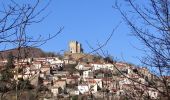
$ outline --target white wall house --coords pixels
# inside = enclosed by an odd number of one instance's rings
[[[93,67],[87,64],[85,64],[79,63],[75,68],[79,70],[89,70],[89,69]]]
[[[49,62],[51,64],[63,64],[64,62],[65,61],[61,60],[57,57],[49,57],[48,59],[47,57],[47,62]]]
[[[102,85],[102,79],[94,79],[99,87],[102,88],[103,86],[102,87],[103,83]]]
[[[93,79],[87,81],[90,92],[95,93],[97,92],[97,88],[98,86],[97,82]]]
[[[96,63],[91,63],[91,66],[93,66],[93,70],[105,69],[114,70],[114,65],[112,64],[106,63],[108,64]]]
[[[127,68],[127,74],[133,74],[133,69],[129,68]]]
[[[151,98],[152,99],[158,99],[158,92],[157,91],[153,89],[150,89],[147,91],[149,95]]]
[[[21,79],[21,78],[25,80],[31,78],[32,75],[28,74],[18,74],[18,76],[16,75],[14,75],[14,79],[17,80],[17,78],[20,79]]]
[[[88,71],[83,71],[83,78],[92,78],[93,76],[93,71],[91,70],[86,70]]]
[[[123,90],[118,90],[116,93],[117,96],[120,96],[125,94],[125,91]]]
[[[26,67],[23,69],[23,73],[28,74],[32,73],[31,72],[30,69],[31,71],[30,67]]]
[[[33,68],[31,69],[40,69],[42,66],[41,62],[33,62],[33,67],[32,65]]]
[[[132,82],[127,78],[122,79],[124,80],[119,81],[120,88],[123,88],[121,87],[125,84],[131,84]]]
[[[97,91],[97,84],[95,83],[89,83],[89,87],[91,92],[94,93],[98,92]]]
[[[145,79],[140,77],[139,79],[138,77],[138,81],[143,84],[147,84],[147,81]]]
[[[53,96],[57,96],[58,92],[58,87],[53,87],[52,86],[51,91],[53,94]]]
[[[91,63],[91,66],[93,66],[93,70],[98,70],[102,68],[103,68],[103,64],[99,63]]]
[[[105,64],[104,65],[105,68],[110,70],[114,70],[114,65],[109,63]]]
[[[46,60],[46,58],[33,58],[34,62],[35,61],[45,62]]]
[[[20,62],[27,62],[31,63],[32,59],[33,58],[23,58],[25,59],[20,59]]]
[[[78,90],[81,94],[85,94],[83,93],[89,92],[89,88],[87,84],[79,84],[78,86]]]
[[[102,83],[102,79],[97,79],[89,78],[85,78],[84,81],[89,88],[89,91],[93,92],[91,93],[96,93],[98,89],[99,88],[97,87],[102,88],[103,84]]]
[[[31,78],[32,75],[28,74],[24,74],[23,77],[24,80],[26,80],[30,78]]]

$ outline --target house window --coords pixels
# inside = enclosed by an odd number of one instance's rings
[[[155,91],[154,94],[155,95],[156,95]]]

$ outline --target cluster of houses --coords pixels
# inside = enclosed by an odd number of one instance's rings
[[[155,78],[155,76],[149,72],[150,71],[146,68],[142,68],[136,67],[132,65],[127,64],[127,63],[118,62],[113,64],[111,63],[92,63],[88,64],[80,63],[76,66],[76,69],[84,71],[82,73],[82,75],[80,75],[83,82],[79,83],[78,86],[79,93],[83,94],[85,93],[89,93],[89,91],[95,95],[96,93],[96,95],[101,91],[106,91],[106,92],[111,94],[111,95],[115,94],[115,95],[119,96],[123,95],[128,94],[129,96],[136,95],[136,93],[143,91],[141,95],[142,96],[146,95],[150,97],[150,98],[157,99],[158,95],[158,91],[152,88],[147,88],[148,82],[154,78]],[[132,93],[130,94],[127,93]]]
[[[31,58],[18,61],[19,62],[15,61],[15,65],[17,69],[17,70],[22,69],[22,71],[14,75],[14,79],[16,79],[23,78],[24,80],[29,79],[32,85],[36,86],[40,84],[41,84],[46,87],[47,87],[54,97],[56,97],[59,95],[64,97],[65,96],[67,97],[77,95],[90,95],[101,98],[107,95],[114,96],[112,95],[119,96],[124,95],[128,95],[133,97],[133,95],[146,96],[148,96],[154,99],[158,99],[158,91],[153,88],[147,88],[148,83],[149,85],[149,80],[151,80],[155,78],[155,76],[149,72],[148,68],[136,67],[135,66],[122,62],[110,63],[102,62],[104,63],[98,62],[85,62],[70,61],[71,63],[70,64],[68,59],[60,59],[57,57],[47,57],[45,58]],[[74,69],[74,72],[66,69],[70,66],[68,65],[73,65],[71,69]],[[7,61],[3,61],[4,64]],[[38,81],[41,79],[41,82]]]

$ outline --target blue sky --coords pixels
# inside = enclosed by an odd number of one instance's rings
[[[48,7],[43,13],[45,13],[43,15],[49,14],[48,15],[44,21],[38,24],[35,24],[31,26],[28,30],[28,32],[34,35],[35,34],[43,34],[43,36],[46,36],[46,34],[52,34],[58,31],[59,28],[64,26],[64,29],[61,34],[60,34],[55,38],[47,42],[47,43],[40,47],[41,48],[46,51],[58,52],[61,50],[67,50],[68,48],[68,42],[71,40],[76,40],[80,42],[83,46],[85,52],[90,52],[91,50],[86,42],[87,41],[89,42],[92,47],[97,48],[98,41],[101,43],[105,42],[108,37],[111,33],[114,28],[121,22],[121,23],[108,43],[103,49],[104,51],[108,51],[111,55],[122,61],[130,62],[136,64],[140,64],[139,60],[136,58],[142,56],[142,52],[133,47],[134,46],[140,49],[141,45],[141,44],[135,37],[131,36],[130,35],[130,31],[127,26],[122,19],[119,13],[119,12],[112,8],[112,5],[114,5],[114,0],[52,0],[52,1]],[[126,9],[126,5],[124,8]]]

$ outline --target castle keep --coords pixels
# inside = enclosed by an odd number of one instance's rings
[[[87,54],[83,52],[83,50],[82,46],[79,42],[75,41],[70,41],[69,43],[69,47],[68,51],[64,53],[65,59],[67,58],[68,59],[80,60],[81,59],[87,59],[89,62],[93,60],[94,59],[93,55]]]
[[[83,53],[83,50],[80,43],[76,41],[70,41],[69,44],[69,52],[72,53]]]

